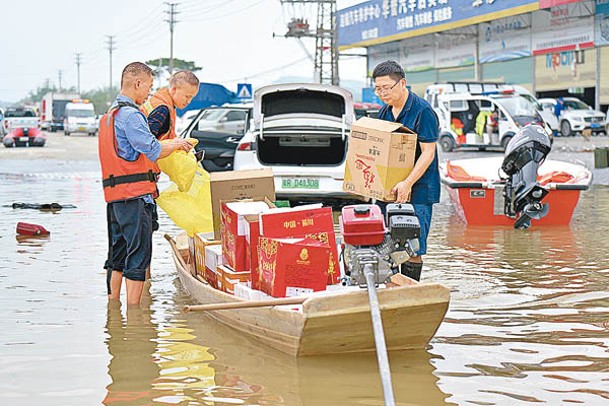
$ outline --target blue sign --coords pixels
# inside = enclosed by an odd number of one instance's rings
[[[241,100],[251,100],[253,97],[253,93],[252,84],[248,83],[239,83],[237,86],[237,98]]]
[[[487,15],[491,19],[493,14],[498,12],[529,5],[533,8],[537,6],[539,0],[370,0],[361,4],[337,11],[338,41],[339,47],[355,46],[363,44],[370,45],[390,41],[381,38],[396,36],[390,40],[403,38],[398,35],[439,26],[450,25],[442,29],[450,29],[452,24],[460,21]],[[515,10],[514,15],[531,10]]]

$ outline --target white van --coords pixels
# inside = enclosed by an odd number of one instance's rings
[[[432,106],[438,117],[440,126],[439,144],[445,152],[464,147],[472,147],[484,150],[489,147],[498,147],[504,149],[520,127],[530,123],[542,124],[551,139],[551,131],[540,115],[533,103],[523,96],[515,94],[513,89],[495,90],[486,90],[481,87],[475,88],[469,87],[474,93],[467,92],[467,87],[461,88],[448,84],[446,85],[433,85],[428,87],[425,94],[425,98]],[[486,126],[490,122],[494,122],[495,126]]]
[[[66,105],[64,124],[64,133],[67,137],[72,133],[86,133],[91,136],[95,136],[98,129],[98,125],[95,114],[94,105],[87,100],[76,99]]]

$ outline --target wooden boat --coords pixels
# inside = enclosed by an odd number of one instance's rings
[[[467,225],[513,225],[516,219],[508,217],[504,213],[503,187],[505,183],[499,176],[503,156],[496,157],[474,158],[444,161],[440,165],[441,182],[445,185],[456,213]],[[532,226],[561,225],[569,224],[582,190],[587,190],[592,180],[592,173],[584,165],[556,160],[546,159],[539,168],[537,181],[549,192],[541,203],[549,203],[549,213],[544,218],[531,220]]]
[[[346,289],[321,294],[315,293],[306,298],[301,306],[278,306],[210,311],[206,313],[218,321],[274,348],[291,355],[300,356],[376,351],[367,291],[363,289]],[[387,350],[421,349],[425,347],[437,330],[448,308],[450,293],[448,287],[435,283],[419,283],[398,274],[392,277],[392,282],[385,288],[378,289],[378,293],[384,328]],[[179,238],[177,243],[168,237],[173,251],[174,260],[182,286],[194,300],[202,304],[247,302],[246,300],[216,289],[199,276],[193,276],[188,244]]]

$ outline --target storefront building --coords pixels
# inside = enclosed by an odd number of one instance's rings
[[[379,61],[394,59],[403,66],[407,74],[407,82],[416,93],[422,94],[429,84],[451,81],[480,81],[503,82],[523,85],[541,97],[577,96],[593,107],[600,105],[605,112],[609,103],[609,60],[609,0],[371,0],[337,12],[338,41],[339,51],[362,46],[367,48],[368,76]]]

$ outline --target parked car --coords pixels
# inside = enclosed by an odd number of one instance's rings
[[[570,136],[588,129],[595,134],[606,132],[605,123],[606,117],[604,113],[596,110],[577,98],[573,97],[563,97],[564,108],[555,123],[549,122],[553,130],[560,131],[562,136]],[[557,103],[557,99],[551,98],[543,98],[538,100],[543,110],[554,113],[554,109]]]
[[[353,199],[353,195],[343,192],[342,187],[344,175],[348,133],[355,116],[352,93],[337,86],[306,83],[293,83],[266,86],[259,89],[254,93],[253,115],[253,125],[240,141],[235,153],[234,170],[272,168],[274,174],[276,195],[280,199],[287,199],[299,201],[326,199]]]
[[[177,135],[180,135],[189,125],[192,121],[199,113],[201,109],[196,109],[194,110],[189,110],[185,112],[181,117],[177,117],[176,122],[175,131]]]
[[[235,152],[238,143],[250,127],[252,116],[252,104],[242,104],[226,105],[219,107],[212,107],[201,110],[190,123],[180,136],[196,138],[199,142],[196,147],[196,151],[205,150],[204,158],[202,162],[204,168],[210,172],[232,170]]]
[[[536,123],[545,128],[548,137],[552,140],[552,131],[543,120],[534,106],[527,98],[511,93],[497,93],[486,95],[463,92],[451,93],[437,92],[429,88],[426,92],[426,98],[433,107],[438,117],[440,130],[439,143],[443,151],[448,152],[456,148],[472,147],[484,150],[490,147],[498,147],[504,149],[520,127],[530,123]],[[486,126],[491,115],[496,124],[490,133]]]

